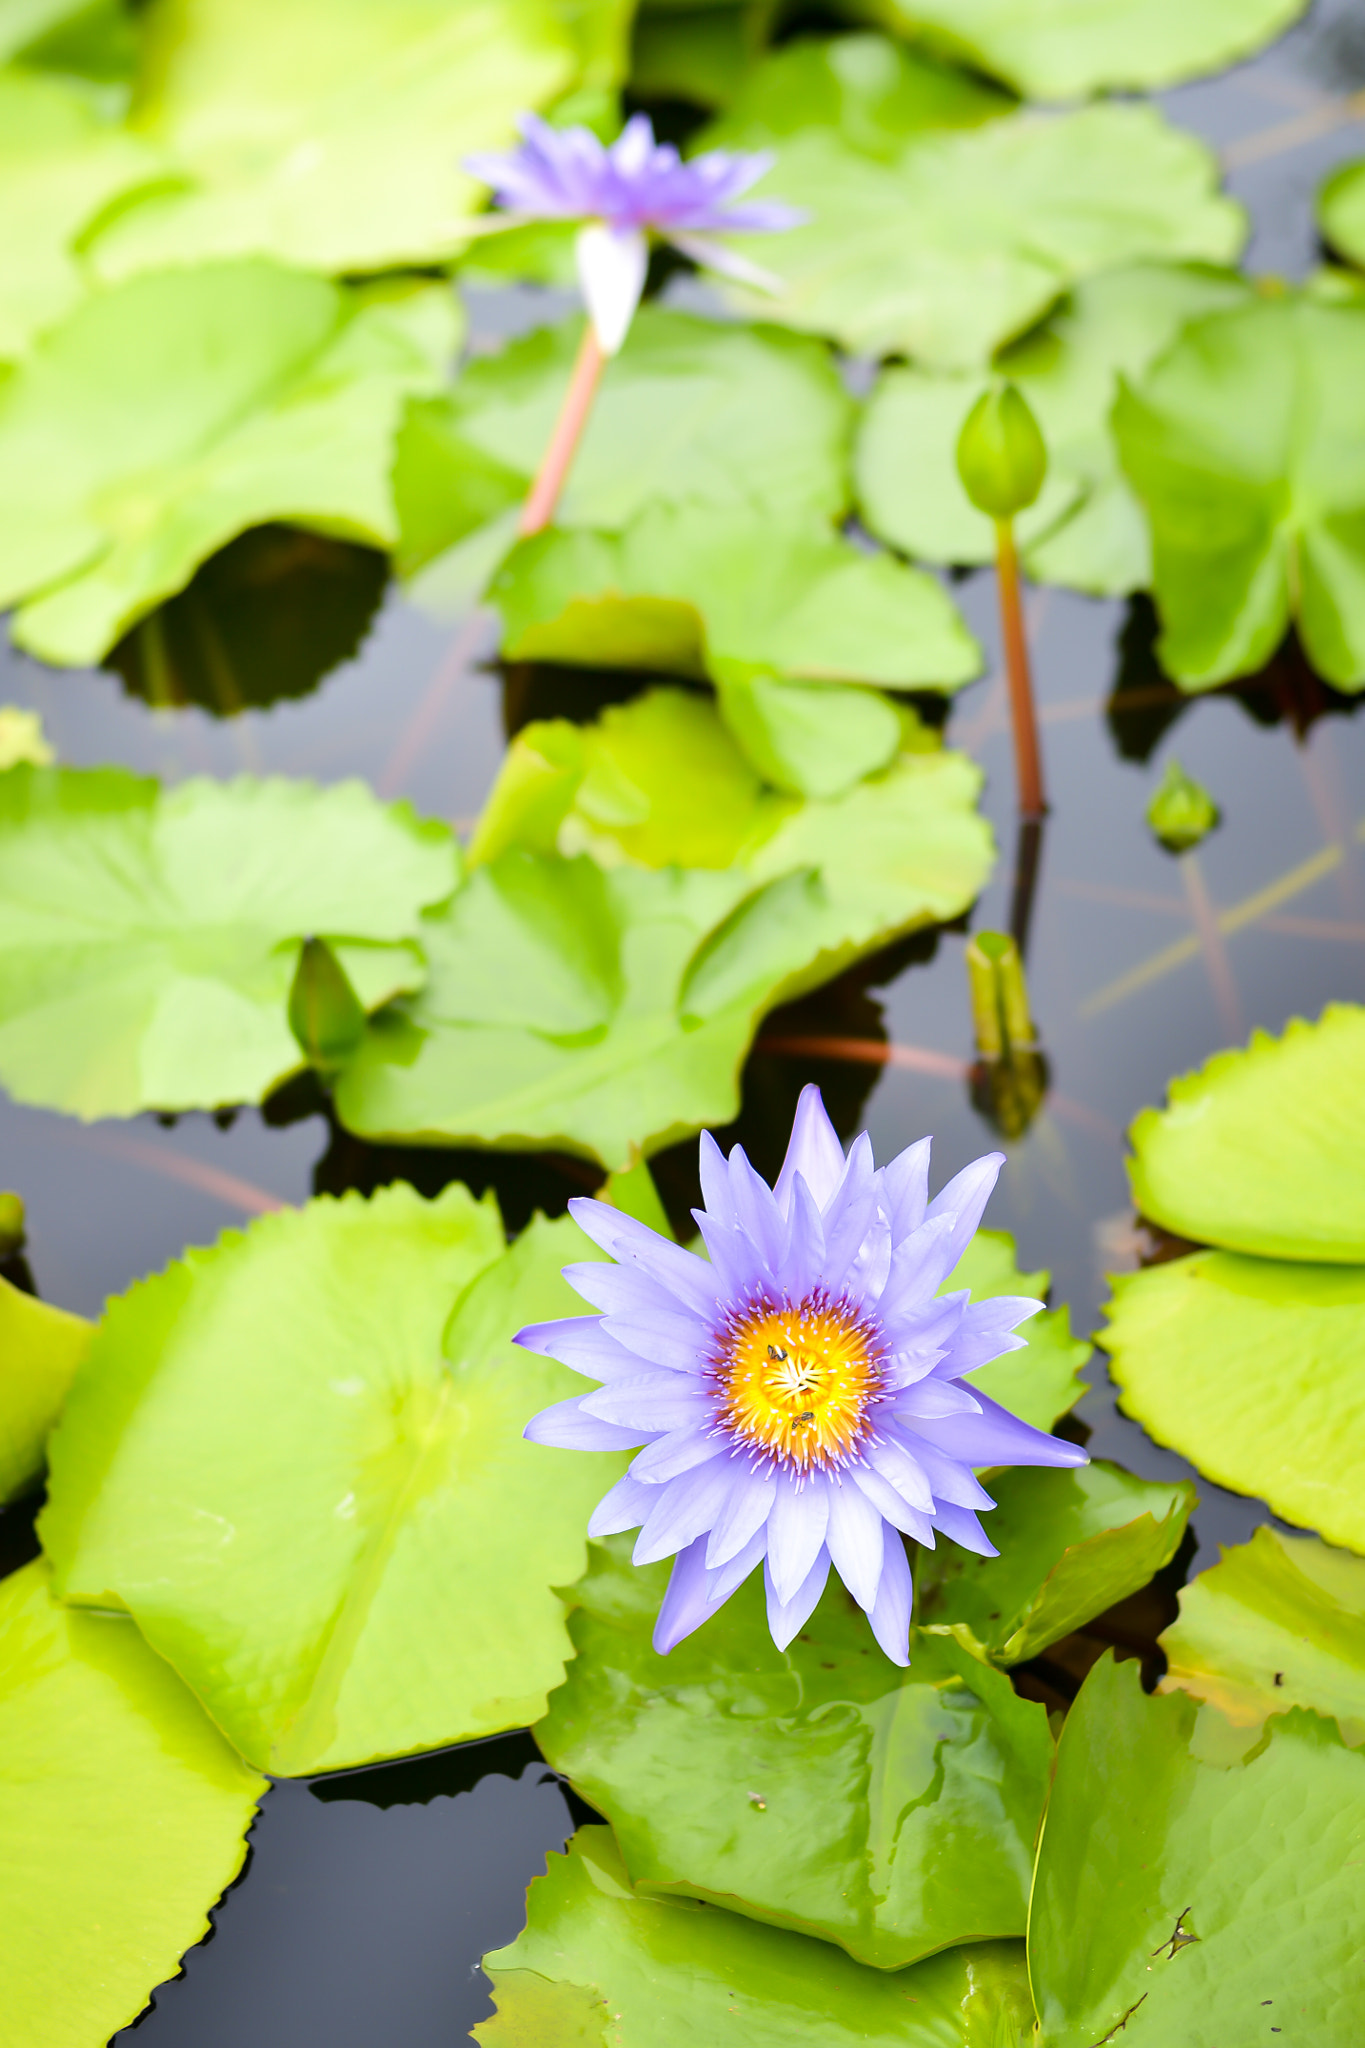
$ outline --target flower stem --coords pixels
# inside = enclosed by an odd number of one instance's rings
[[[1002,632],[1016,759],[1020,811],[1025,818],[1041,818],[1047,811],[1043,782],[1029,659],[1021,603],[1019,570],[1011,520],[996,520],[998,582]]]
[[[587,322],[566,395],[539,469],[522,510],[517,532],[523,537],[536,534],[550,524],[566,481],[607,359],[598,341],[592,322]]]

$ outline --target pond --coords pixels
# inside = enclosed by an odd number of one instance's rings
[[[1355,688],[1332,688],[1290,635],[1264,667],[1200,694],[1181,689],[1161,668],[1154,601],[1031,583],[1024,606],[1051,809],[1040,829],[1020,828],[993,568],[959,565],[934,572],[985,652],[984,673],[947,699],[913,694],[927,726],[979,764],[999,857],[962,915],[922,927],[766,1015],[744,1065],[740,1118],[716,1134],[776,1176],[802,1086],[817,1081],[844,1143],[865,1127],[880,1163],[932,1132],[934,1187],[999,1143],[1008,1159],[986,1221],[1013,1238],[1024,1275],[1045,1267],[1078,1335],[1098,1329],[1114,1276],[1162,1269],[1216,1232],[1137,1216],[1126,1165],[1132,1119],[1214,1054],[1338,1004],[1365,1004],[1365,726]],[[0,652],[0,702],[33,710],[64,769],[120,764],[172,787],[201,776],[355,777],[470,839],[513,739],[536,720],[590,727],[605,707],[634,703],[661,673],[499,654],[499,618],[485,605],[423,604],[376,549],[267,520],[212,555],[183,590],[132,627],[98,666],[47,664],[13,645]],[[523,1728],[356,1771],[276,1776],[251,1827],[246,1868],[210,1913],[212,1929],[131,2027],[152,2048],[453,2043],[494,2011],[482,1957],[514,1941],[526,1922],[526,1887],[595,1811],[573,1766],[552,1770]],[[24,1196],[27,1264],[40,1297],[86,1317],[185,1252],[319,1195],[411,1183],[428,1198],[455,1182],[496,1193],[509,1233],[599,1186],[601,1167],[564,1151],[405,1144],[348,1130],[320,1081],[305,1072],[257,1107],[80,1118],[0,1095],[0,1178]],[[1328,173],[1365,156],[1365,34],[1357,7],[1320,0],[1277,41],[1237,64],[1151,96],[1167,117],[1217,150],[1229,193],[1250,211],[1247,271],[1297,283],[1324,261],[1315,201]],[[1016,1693],[1062,1719],[1106,1646],[1140,1657],[1149,1686],[1165,1666],[1155,1638],[1177,1618],[1177,1590],[1263,1526],[1361,1544],[1308,1513],[1210,1477],[1122,1412],[1105,1353],[1094,1351],[1063,1435],[1142,1480],[1195,1483],[1199,1499],[1175,1555],[1148,1584],[1012,1666]],[[975,1052],[967,951],[980,931],[1016,934],[1046,1075],[1038,1101],[1012,1119]],[[486,268],[465,291],[468,362],[495,361],[510,337],[533,336],[577,306],[568,284],[501,282]],[[1173,759],[1213,796],[1219,823],[1197,847],[1177,854],[1157,842],[1145,812]],[[700,1196],[694,1122],[652,1156],[653,1178],[679,1236]],[[684,24],[698,65],[727,11],[655,14],[641,78],[692,74],[657,24]],[[651,271],[650,293],[683,316],[730,317],[716,285],[667,262]],[[0,1575],[38,1556],[39,1494],[0,1509]],[[1284,2028],[1285,2041],[1348,2043],[1365,1987],[1343,1967],[1331,2018]],[[548,2008],[497,2041],[616,2040],[597,2017]],[[634,99],[679,137],[701,125],[679,90]],[[844,358],[847,385],[865,398],[887,347]],[[1359,1122],[1359,1063],[1322,1119]],[[853,39],[849,23],[810,15],[780,32]],[[1005,2042],[1016,2035],[945,2031],[923,2040]],[[1261,2040],[1260,2009],[1227,2042]],[[1202,2042],[1197,2009],[1187,2031],[1144,2038]],[[1054,2015],[1043,2041],[1081,2043]],[[890,2039],[870,2017],[850,2039]],[[763,2039],[816,2039],[805,2023]]]

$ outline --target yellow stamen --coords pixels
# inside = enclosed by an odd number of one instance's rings
[[[839,1461],[858,1444],[868,1403],[879,1384],[878,1363],[869,1333],[846,1306],[817,1295],[798,1305],[776,1308],[764,1303],[734,1321],[716,1372],[723,1401],[719,1419],[735,1436],[802,1470]]]

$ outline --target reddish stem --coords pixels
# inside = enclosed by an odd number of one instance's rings
[[[539,470],[523,507],[517,532],[523,537],[536,534],[550,524],[566,481],[606,362],[591,321],[587,323],[566,395]]]
[[[1018,560],[1010,520],[996,521],[998,582],[1003,642],[1016,757],[1020,813],[1026,818],[1041,818],[1047,812],[1027,644],[1021,602]]]

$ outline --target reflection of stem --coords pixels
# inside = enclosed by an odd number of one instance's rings
[[[538,533],[551,523],[591,408],[606,360],[590,320],[585,330],[566,395],[540,467],[522,510],[518,530],[523,537]]]
[[[1039,871],[1044,825],[1042,817],[1025,816],[1021,819],[1018,836],[1010,924],[1010,930],[1022,960],[1026,959],[1031,922]]]
[[[1010,520],[997,520],[997,564],[1002,633],[1015,748],[1020,812],[1026,818],[1041,818],[1046,808],[1026,636],[1022,613],[1018,559]]]
[[[1191,850],[1180,857],[1180,866],[1191,914],[1224,1032],[1232,1041],[1243,1037],[1241,1006],[1218,915],[1209,897],[1197,856]]]

